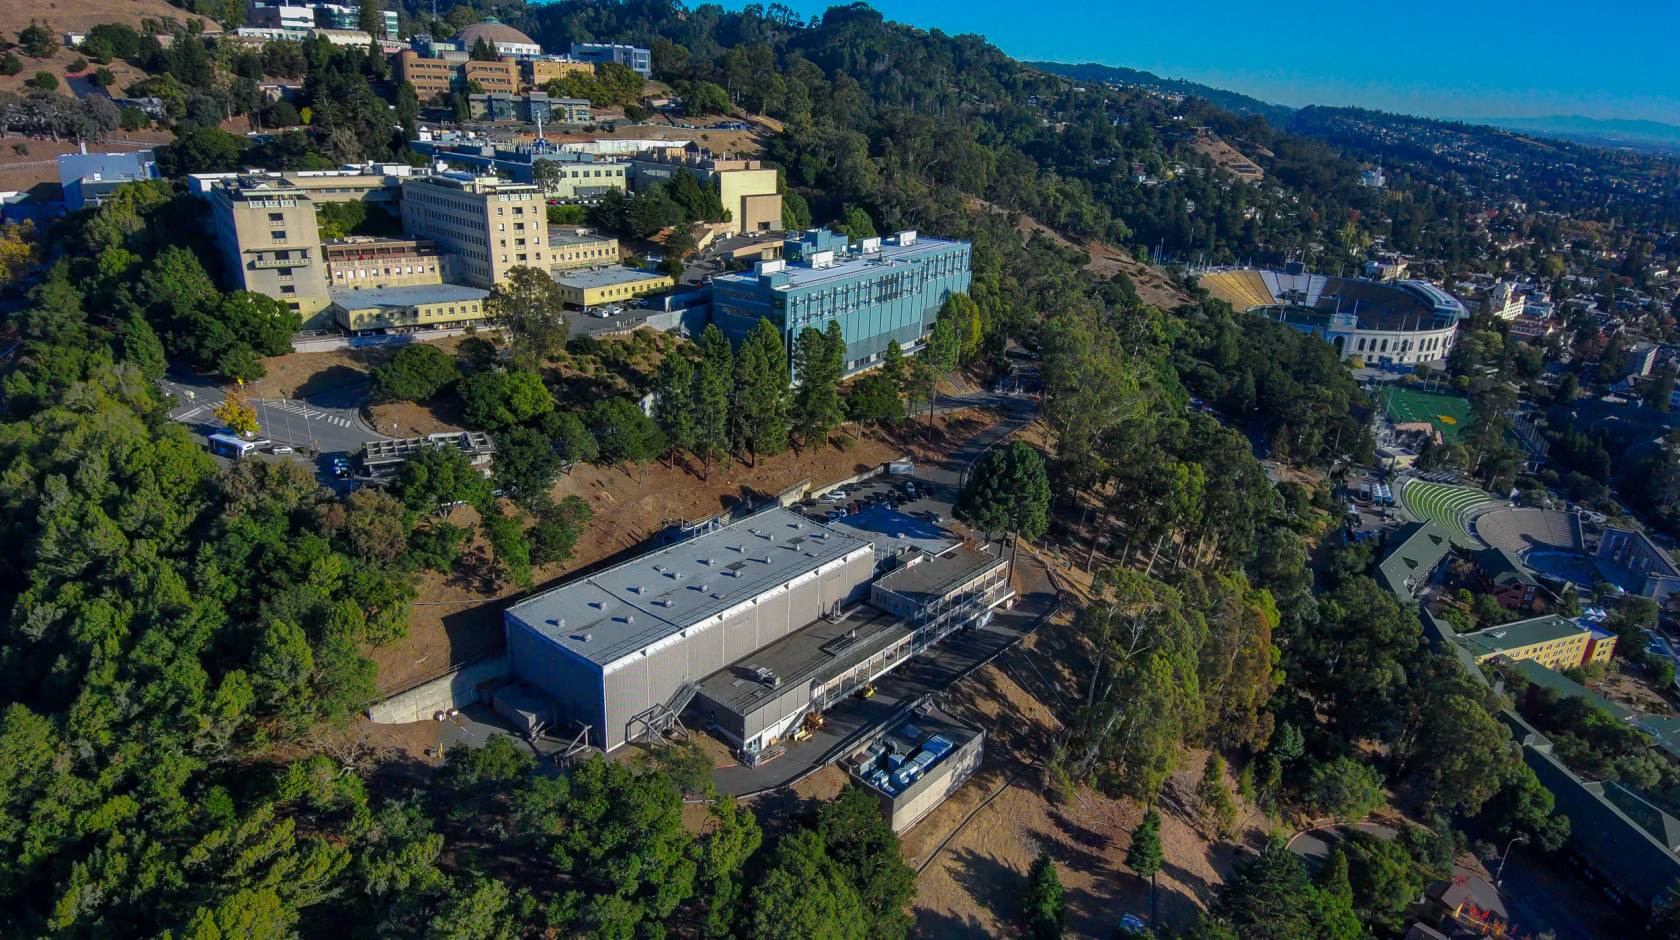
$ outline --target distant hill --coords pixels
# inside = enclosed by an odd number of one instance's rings
[[[1246,95],[1182,79],[1168,79],[1147,71],[1091,63],[1071,64],[1048,62],[1024,62],[1027,66],[1079,81],[1101,83],[1113,82],[1143,87],[1165,92],[1198,97],[1226,110],[1243,115],[1258,115],[1280,129],[1288,126],[1295,109],[1265,101]]]
[[[1465,119],[1473,122],[1528,133],[1599,146],[1616,146],[1676,152],[1680,152],[1680,126],[1649,120],[1600,119],[1577,115],[1554,115],[1538,117],[1501,117]]]

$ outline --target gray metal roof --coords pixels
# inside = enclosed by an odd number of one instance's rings
[[[904,245],[883,240],[877,251],[858,252],[855,245],[845,253],[836,255],[832,263],[821,267],[800,263],[789,263],[779,272],[787,275],[784,290],[861,276],[909,269],[910,264],[925,257],[968,246],[966,242],[919,235],[912,244]],[[714,282],[729,282],[756,285],[760,277],[751,271],[715,275]]]
[[[376,307],[407,307],[428,303],[484,300],[489,294],[487,290],[461,285],[444,283],[437,284],[331,291],[329,295],[330,301],[346,309],[364,309]]]
[[[942,554],[957,544],[957,540],[946,530],[925,518],[919,518],[878,504],[861,509],[858,513],[846,515],[829,524],[838,530],[872,542],[882,557],[896,555],[917,549],[932,555]],[[811,511],[819,515],[828,510],[828,504],[819,503]]]
[[[559,284],[580,289],[643,282],[668,277],[660,273],[614,265],[598,269],[586,270],[575,270],[553,273],[553,279]]]
[[[749,719],[758,709],[775,704],[782,689],[806,685],[814,678],[823,682],[857,665],[911,633],[900,618],[866,605],[858,605],[841,621],[818,620],[700,681],[699,692],[722,707]],[[755,675],[754,667],[765,667],[781,681],[775,688]]]
[[[959,546],[945,555],[924,558],[891,571],[874,582],[877,588],[906,598],[920,605],[943,598],[962,585],[1003,564],[1004,560],[998,556],[964,546]]]
[[[868,543],[817,524],[789,510],[774,507],[727,526],[634,558],[617,566],[529,598],[507,610],[507,616],[546,637],[576,655],[603,666],[667,638],[811,571],[870,547]]]

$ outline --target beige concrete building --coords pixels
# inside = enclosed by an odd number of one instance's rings
[[[347,331],[354,333],[384,331],[405,332],[463,326],[483,320],[488,292],[482,289],[452,284],[435,284],[332,292],[328,309],[334,322]]]
[[[305,327],[320,327],[322,318],[317,315],[328,305],[327,281],[314,208],[307,194],[284,180],[264,178],[238,178],[222,181],[209,193],[216,239],[232,286],[276,298],[303,316]]]
[[[673,149],[651,150],[632,162],[632,184],[639,190],[655,184],[669,182],[679,172],[686,171],[717,188],[723,208],[730,213],[729,230],[731,234],[771,231],[781,228],[782,197],[777,190],[777,171],[756,160],[715,158]]]
[[[588,229],[572,228],[567,232],[551,231],[548,237],[550,252],[549,271],[558,271],[617,264],[620,256],[617,238],[595,234]]]
[[[403,229],[410,237],[431,240],[442,250],[455,255],[453,275],[465,283],[487,288],[502,282],[513,267],[528,266],[546,271],[550,265],[545,201],[536,185],[507,182],[494,177],[479,177],[458,173],[404,180],[401,206]]]
[[[522,63],[523,78],[528,88],[542,91],[546,83],[571,74],[594,75],[594,64],[565,58],[532,58]]]
[[[461,64],[461,75],[463,82],[469,85],[476,82],[486,94],[501,92],[513,94],[518,92],[520,84],[520,74],[517,61],[511,57],[504,57],[500,61],[492,62],[476,60],[469,60]]]
[[[322,249],[330,291],[338,291],[438,284],[448,280],[448,256],[441,254],[433,242],[418,239],[355,237],[323,242]]]
[[[590,202],[600,199],[609,189],[624,192],[627,188],[628,164],[621,162],[602,160],[587,161],[557,160],[561,168],[554,185],[546,192],[547,196],[569,202]]]

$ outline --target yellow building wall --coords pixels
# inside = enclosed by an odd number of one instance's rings
[[[616,239],[608,238],[581,244],[550,245],[550,271],[559,271],[603,265],[616,264],[620,259],[619,247]]]
[[[1530,660],[1557,671],[1578,667],[1586,657],[1587,633],[1583,632],[1578,635],[1558,640],[1507,649],[1501,653],[1489,654],[1478,657],[1478,662],[1484,662],[1502,654],[1514,660]],[[1608,651],[1600,658],[1595,650],[1594,662],[1608,658]]]
[[[548,82],[572,73],[593,75],[594,69],[593,63],[583,62],[563,62],[540,60],[533,60],[527,63],[530,75],[529,85],[539,90]]]
[[[747,216],[762,214],[765,200],[754,201],[759,211],[748,210],[747,197],[776,196],[777,174],[775,169],[721,170],[717,175],[721,205],[731,213],[731,231],[735,233],[752,230],[747,227]],[[777,226],[780,221],[780,201],[777,197],[775,208]]]
[[[482,320],[485,315],[483,300],[428,303],[402,308],[385,307],[354,309],[335,306],[333,311],[340,326],[348,330],[359,331],[408,327],[428,327],[440,324]]]
[[[582,307],[591,307],[607,303],[622,302],[638,296],[670,287],[675,282],[670,276],[658,275],[638,281],[582,289],[562,283],[558,284],[563,302]]]

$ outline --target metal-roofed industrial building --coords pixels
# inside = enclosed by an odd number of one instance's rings
[[[931,811],[972,775],[983,759],[983,731],[959,722],[943,711],[927,709],[910,714],[852,757],[847,763],[852,776],[875,796],[893,832],[903,833]]]
[[[861,599],[874,570],[874,551],[868,542],[835,532],[785,509],[773,508],[681,543],[663,548],[521,602],[505,612],[505,624],[512,672],[555,698],[563,717],[590,727],[589,741],[608,751],[626,743],[636,725],[665,712],[681,713],[700,680]]]

